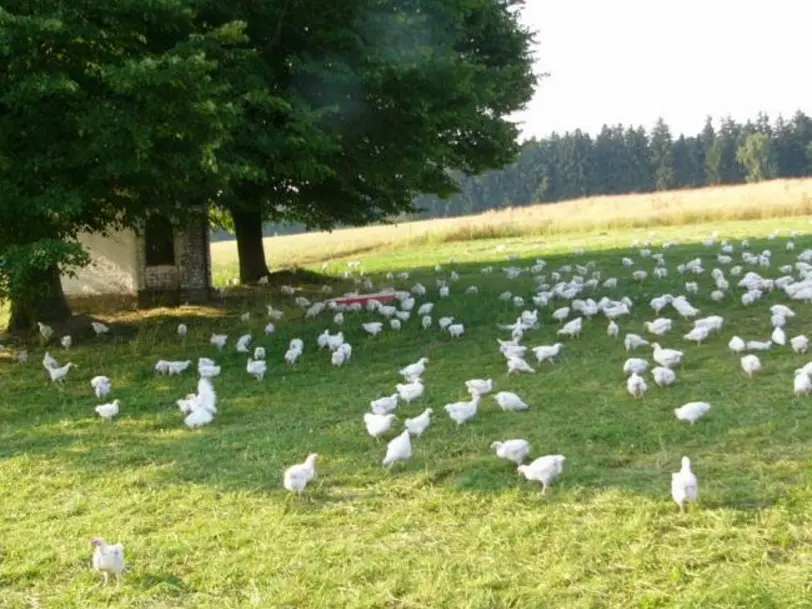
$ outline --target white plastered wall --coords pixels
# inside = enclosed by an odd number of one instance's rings
[[[134,231],[127,230],[114,233],[107,237],[96,234],[81,234],[79,240],[85,247],[91,258],[91,264],[78,270],[76,277],[62,276],[62,284],[66,295],[75,296],[109,295],[114,294],[131,295],[136,292],[138,284],[138,271],[136,237]]]

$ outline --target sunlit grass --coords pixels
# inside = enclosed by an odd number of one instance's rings
[[[709,301],[709,273],[697,277],[702,295],[690,299],[706,314],[723,314],[727,329],[699,348],[681,340],[690,325],[681,321],[661,343],[687,352],[677,385],[634,400],[625,393],[623,343],[607,338],[602,317],[589,322],[581,339],[567,342],[560,363],[541,366],[536,374],[508,378],[497,347],[498,323],[511,323],[521,310],[496,298],[505,289],[530,299],[536,285],[528,274],[509,281],[498,268],[544,258],[552,270],[567,262],[595,261],[603,277],[621,277],[618,290],[598,290],[594,297],[630,295],[637,305],[621,329],[643,334],[643,322],[655,317],[646,303],[654,295],[684,291],[675,265],[701,255],[711,269],[717,249],[690,243],[714,231],[762,236],[791,221],[657,229],[659,242],[680,232],[684,244],[665,251],[670,273],[667,280],[635,283],[619,261],[626,254],[652,270],[628,244],[649,231],[618,231],[611,234],[458,242],[358,257],[379,284],[386,270],[416,268],[404,289],[421,280],[436,305],[434,316],[455,314],[467,329],[459,341],[410,321],[401,332],[367,338],[359,324],[372,314],[348,315],[343,331],[355,348],[348,366],[336,370],[316,347],[316,335],[333,326],[328,315],[307,323],[275,287],[213,308],[109,313],[115,334],[67,351],[51,346],[59,360],[78,363],[62,389],[50,385],[39,362],[44,349],[33,348],[29,364],[0,363],[0,482],[4,506],[0,529],[0,607],[309,608],[637,607],[800,608],[809,606],[812,479],[812,424],[808,400],[792,397],[792,371],[808,361],[785,348],[763,354],[764,374],[749,382],[725,344],[732,334],[765,339],[770,333],[769,304],[787,301],[777,293],[746,309],[733,291],[721,305]],[[361,417],[371,399],[393,392],[398,369],[424,355],[429,356],[425,397],[399,412],[400,420],[433,406],[436,421],[414,445],[414,459],[390,472],[380,467],[385,447],[365,435]],[[214,357],[224,368],[215,382],[220,408],[213,425],[193,433],[184,429],[173,401],[195,389],[195,376],[156,377],[151,369],[156,359]],[[568,457],[564,474],[546,495],[488,452],[491,440],[528,438],[535,456],[560,452]],[[492,376],[498,389],[516,391],[532,406],[527,413],[505,414],[487,397],[473,422],[457,430],[442,411],[443,404],[463,398],[465,379]],[[125,544],[129,569],[120,588],[104,588],[89,566],[92,534]],[[691,457],[701,485],[701,504],[681,517],[669,496],[670,477],[684,454]],[[291,500],[281,488],[282,469],[317,451],[319,477],[303,498]],[[110,376],[123,413],[107,426],[94,416],[89,380],[96,373]],[[233,340],[248,330],[268,351],[270,371],[263,383],[245,373],[245,355],[234,353]],[[675,421],[672,408],[698,398],[712,403],[711,413],[694,427]],[[782,239],[753,241],[753,250],[772,249],[775,260],[770,273],[793,258]],[[438,300],[434,264],[461,274],[448,299]],[[288,312],[271,339],[262,335],[268,301]],[[526,335],[528,345],[553,343],[556,327],[544,309],[543,327]],[[285,366],[281,357],[292,337],[305,339],[305,353],[296,368]],[[799,317],[788,321],[788,335],[809,331],[810,305],[792,304]],[[232,344],[220,354],[207,343],[211,332],[229,332]],[[179,320],[190,325],[185,341],[174,333]],[[812,238],[799,236],[796,252],[812,244]],[[135,324],[133,340],[124,337],[123,325]],[[485,263],[496,265],[492,275],[479,273]],[[463,294],[469,284],[480,287],[479,295]],[[253,312],[249,323],[238,320],[244,310]]]
[[[626,234],[629,230],[668,227],[683,227],[704,223],[748,222],[812,216],[812,179],[770,181],[753,184],[628,195],[594,197],[558,203],[499,209],[472,216],[338,230],[329,233],[317,232],[266,238],[264,243],[268,262],[275,269],[296,266],[317,266],[326,261],[379,252],[394,251],[421,245],[433,247],[446,242],[533,237],[577,240],[583,235],[597,235],[603,232]],[[236,241],[225,241],[212,244],[212,256],[216,285],[224,285],[238,274]]]

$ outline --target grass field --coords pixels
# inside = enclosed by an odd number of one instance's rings
[[[606,245],[601,233],[620,231],[623,235],[635,228],[686,226],[702,223],[721,223],[812,216],[812,179],[776,180],[754,184],[616,196],[593,197],[559,203],[500,209],[470,216],[339,230],[329,233],[317,232],[266,238],[265,249],[269,264],[276,269],[299,265],[306,266],[352,256],[401,250],[405,247],[427,245],[432,248],[442,243],[523,237],[550,238],[561,243],[561,236],[597,236],[591,241]],[[236,241],[225,241],[212,244],[212,253],[215,264],[214,280],[217,285],[225,285],[238,274]]]
[[[807,218],[657,228],[655,242],[678,238],[683,244],[664,250],[670,275],[637,283],[619,261],[626,254],[650,272],[654,264],[629,247],[633,238],[648,239],[649,229],[429,244],[356,257],[380,285],[387,269],[414,269],[402,288],[421,280],[436,306],[434,316],[454,315],[466,325],[465,335],[454,341],[435,327],[424,332],[413,318],[399,334],[387,330],[375,339],[365,336],[359,323],[378,318],[372,313],[348,314],[343,331],[355,350],[349,364],[336,370],[314,342],[324,328],[336,329],[327,315],[308,323],[275,288],[235,309],[187,309],[108,317],[109,322],[139,322],[130,337],[120,325],[113,336],[68,350],[49,347],[59,360],[78,363],[62,388],[51,385],[40,363],[44,348],[33,349],[29,364],[0,363],[0,478],[4,507],[0,527],[0,607],[295,608],[653,608],[799,608],[812,606],[812,418],[808,399],[792,397],[792,372],[810,359],[780,347],[762,355],[764,372],[750,382],[725,344],[732,335],[766,340],[771,332],[769,305],[787,300],[780,291],[744,308],[735,287],[719,305],[708,298],[717,247],[696,244],[713,230],[732,237],[750,236],[753,251],[773,250],[770,277],[812,242],[805,234],[796,238],[796,253],[785,251],[785,237],[765,239],[778,228],[808,232]],[[630,317],[620,320],[621,332],[644,333],[643,322],[655,318],[647,303],[654,295],[682,293],[685,280],[697,280],[701,294],[688,298],[706,315],[724,315],[726,329],[698,348],[681,339],[691,324],[681,321],[660,343],[686,351],[686,362],[672,388],[651,387],[640,401],[625,393],[623,341],[609,339],[602,315],[587,323],[581,339],[566,341],[560,363],[540,365],[536,374],[507,377],[496,324],[513,322],[521,310],[496,298],[504,289],[531,299],[536,283],[528,273],[509,281],[498,268],[509,265],[527,266],[541,255],[552,271],[565,263],[594,261],[604,277],[618,276],[617,290],[598,289],[592,297],[628,295],[636,303]],[[425,355],[429,357],[425,397],[397,411],[401,421],[430,406],[436,410],[433,425],[413,443],[414,458],[391,472],[380,467],[386,446],[365,435],[362,418],[370,400],[393,392],[399,368]],[[215,380],[219,412],[210,427],[186,431],[173,401],[195,389],[196,376],[155,377],[155,360],[213,356],[224,369]],[[492,440],[525,437],[533,447],[532,456],[566,454],[565,471],[546,494],[488,451]],[[463,398],[465,379],[493,377],[497,390],[516,391],[532,406],[526,413],[502,413],[488,396],[474,420],[457,430],[441,406]],[[90,566],[92,535],[125,544],[128,568],[121,586],[104,588]],[[691,457],[701,486],[701,503],[681,516],[669,496],[670,478],[684,454]],[[318,477],[302,498],[290,499],[281,487],[282,470],[314,451],[319,453]],[[247,330],[268,349],[269,373],[262,383],[246,375],[244,356],[233,351],[234,338]],[[123,411],[110,425],[95,418],[89,378],[108,374]],[[675,420],[672,409],[693,399],[710,401],[713,410],[693,427]],[[542,328],[526,333],[526,345],[552,344],[557,338],[550,308],[541,310]],[[787,334],[810,333],[810,305],[795,303]],[[268,301],[288,311],[270,340],[261,335]],[[281,359],[292,337],[305,339],[305,352],[295,369]],[[708,272],[699,276],[679,276],[675,267],[700,255]],[[448,299],[438,299],[435,278],[459,272]],[[229,332],[230,345],[220,354],[207,342],[212,331]],[[185,342],[174,334],[179,318],[191,327]],[[241,323],[239,313],[250,306],[252,319]],[[326,269],[336,274],[346,266],[336,261]],[[492,275],[479,273],[485,263],[496,265]],[[464,295],[469,285],[478,285],[480,294]]]

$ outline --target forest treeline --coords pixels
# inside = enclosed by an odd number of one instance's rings
[[[763,114],[742,124],[726,117],[715,124],[710,117],[697,135],[674,135],[665,121],[660,118],[650,132],[642,127],[605,125],[596,137],[579,130],[526,141],[516,162],[502,170],[488,172],[478,176],[457,176],[461,192],[445,200],[432,196],[419,197],[416,204],[425,210],[414,218],[446,217],[476,213],[490,209],[564,200],[588,196],[622,194],[741,183],[812,175],[812,119],[799,110],[789,121],[780,116],[773,121]]]
[[[416,202],[420,212],[404,216],[400,219],[426,219],[466,215],[499,208],[565,200],[596,195],[624,194],[762,181],[767,179],[812,176],[812,119],[799,109],[789,120],[779,116],[772,122],[764,113],[742,124],[728,117],[716,123],[709,117],[700,133],[674,136],[666,121],[660,119],[649,132],[643,126],[605,125],[596,137],[578,130],[525,142],[515,163],[505,168],[476,176],[456,175],[461,192],[445,200],[435,196],[420,196]],[[264,235],[300,233],[306,229],[302,224],[266,224]],[[214,240],[233,238],[223,230],[214,234]]]

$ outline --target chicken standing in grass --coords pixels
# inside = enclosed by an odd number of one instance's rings
[[[395,385],[400,398],[408,404],[423,395],[424,391],[424,386],[422,382],[419,378],[409,383]]]
[[[310,453],[304,462],[291,466],[285,470],[283,478],[283,485],[286,490],[293,493],[300,493],[304,491],[308,483],[316,477],[315,465],[318,454],[314,453]]]
[[[401,369],[400,373],[407,382],[411,382],[421,377],[426,369],[426,365],[430,359],[426,357],[422,357],[416,362],[408,365]]]
[[[120,403],[118,399],[115,399],[113,402],[96,406],[95,409],[96,413],[105,421],[111,421],[119,412],[120,407]]]
[[[210,344],[211,344],[221,350],[225,345],[228,339],[228,335],[220,334],[212,334],[210,338]]]
[[[483,396],[491,392],[493,388],[493,383],[492,379],[470,379],[465,382],[467,390],[471,395],[477,394]]]
[[[258,381],[262,381],[267,371],[267,365],[266,361],[261,359],[255,360],[248,358],[247,363],[246,369],[249,374],[255,377]]]
[[[794,375],[793,387],[795,396],[808,395],[812,392],[812,380],[803,368],[795,370]]]
[[[479,403],[482,397],[475,393],[470,401],[462,401],[445,405],[444,407],[450,418],[456,422],[458,427],[470,420],[476,415]]]
[[[566,458],[562,455],[546,455],[535,460],[528,465],[519,465],[517,471],[530,481],[538,481],[543,485],[542,493],[546,493],[548,486],[563,472],[563,468]]]
[[[386,454],[382,462],[382,466],[390,468],[398,461],[405,461],[412,457],[412,450],[409,430],[407,428],[399,435],[391,440],[388,444]]]
[[[422,414],[413,418],[407,418],[404,423],[406,428],[412,436],[420,437],[425,430],[427,429],[431,422],[431,416],[433,413],[433,409],[427,407]]]
[[[60,367],[50,367],[46,368],[49,374],[50,378],[52,382],[63,382],[70,369],[76,365],[70,362]]]
[[[517,465],[521,465],[527,457],[530,451],[530,445],[528,441],[523,439],[512,439],[504,441],[495,441],[489,446],[494,451],[498,457],[511,461]]]
[[[741,366],[745,373],[752,379],[753,375],[761,371],[761,362],[757,356],[753,354],[749,354],[741,357]]]
[[[497,403],[503,411],[518,411],[527,410],[529,407],[518,395],[512,392],[502,391],[493,396]]]
[[[111,382],[109,377],[100,375],[92,378],[90,382],[91,385],[97,398],[102,398],[110,393],[111,389]]]
[[[101,573],[104,579],[104,584],[109,584],[109,577],[111,574],[115,576],[117,585],[120,584],[121,576],[125,568],[124,547],[121,543],[113,544],[107,544],[104,539],[94,536],[91,540],[91,544],[94,548],[94,552],[92,558],[92,563],[93,569]]]
[[[381,414],[375,414],[371,412],[366,412],[363,417],[365,426],[367,431],[370,436],[377,440],[389,431],[397,417],[393,413]]]
[[[674,412],[677,419],[689,422],[693,424],[702,417],[710,410],[711,406],[706,402],[696,401],[698,402],[689,402],[680,407],[675,409]]]
[[[699,486],[697,478],[691,470],[691,460],[686,456],[682,457],[681,471],[672,474],[671,491],[673,500],[678,504],[681,513],[684,513],[687,503],[699,501]]]
[[[636,373],[634,371],[629,377],[627,381],[627,392],[634,397],[642,397],[647,390],[647,385],[644,379]]]
[[[397,408],[399,393],[395,393],[389,396],[379,398],[371,401],[370,404],[371,411],[375,414],[386,414],[393,411]]]

